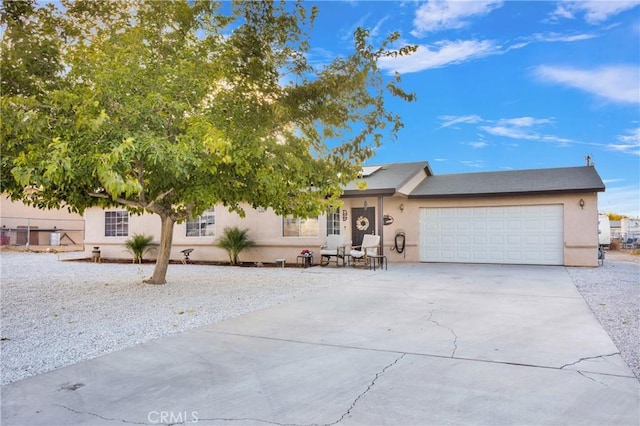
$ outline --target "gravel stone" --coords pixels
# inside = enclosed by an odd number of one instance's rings
[[[622,357],[640,381],[640,256],[634,256],[620,252],[611,252],[606,253],[604,264],[596,268],[567,268],[569,273],[577,288],[598,320],[620,351]]]
[[[169,284],[156,286],[141,283],[152,275],[153,265],[95,263],[57,260],[70,254],[28,253],[1,251],[0,255],[1,275],[1,348],[2,385],[159,338],[286,302],[299,297],[361,278],[362,271],[333,268],[314,273],[309,270],[290,268],[254,268],[202,265],[170,265],[167,276]],[[327,280],[327,273],[332,273],[332,279]]]

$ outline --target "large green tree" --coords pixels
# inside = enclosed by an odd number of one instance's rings
[[[148,283],[165,284],[174,224],[220,203],[242,214],[242,205],[272,207],[276,213],[306,217],[318,214],[336,205],[344,183],[355,178],[361,165],[387,137],[393,139],[402,124],[400,118],[384,106],[388,94],[410,101],[414,98],[399,87],[400,76],[385,78],[376,64],[381,56],[411,54],[413,47],[389,50],[399,34],[392,34],[377,47],[372,46],[366,29],[355,30],[353,52],[317,69],[306,60],[310,45],[308,34],[317,12],[315,6],[308,9],[301,3],[245,2],[222,3],[191,1],[62,1],[61,11],[49,3],[44,8],[31,1],[3,3],[2,22],[6,27],[2,42],[2,191],[40,207],[68,206],[79,213],[91,206],[123,206],[133,213],[150,212],[160,216],[162,225],[156,268]]]

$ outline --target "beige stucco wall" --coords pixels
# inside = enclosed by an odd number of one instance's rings
[[[228,261],[228,256],[224,250],[217,248],[214,244],[217,238],[222,235],[224,228],[236,226],[249,229],[249,237],[256,242],[256,246],[240,253],[240,260],[244,262],[273,262],[277,259],[283,258],[295,264],[297,255],[304,249],[309,249],[317,253],[325,240],[326,232],[326,216],[319,217],[319,237],[282,237],[282,218],[269,209],[261,211],[246,207],[243,219],[236,213],[229,212],[225,207],[220,206],[215,208],[215,236],[187,237],[185,223],[175,224],[171,258],[177,260],[183,259],[180,251],[186,248],[195,248],[190,259],[204,261]],[[129,237],[104,237],[104,210],[95,208],[85,211],[85,219],[87,224],[85,253],[89,256],[94,246],[99,246],[103,257],[125,258],[130,256],[123,245]],[[135,233],[153,235],[155,243],[160,241],[160,220],[157,215],[145,214],[139,216],[129,215],[129,236]],[[144,257],[147,259],[156,257],[151,254]]]
[[[81,245],[83,241],[84,222],[82,216],[74,213],[70,213],[66,208],[46,210],[26,205],[20,201],[12,201],[3,193],[0,198],[0,228],[7,230],[13,230],[5,232],[10,236],[10,245],[16,244],[16,234],[15,229],[19,227],[29,227],[33,229],[48,230],[55,230],[62,233],[66,233],[77,245]],[[52,231],[42,231],[36,233],[38,241],[38,245],[48,245],[50,241],[50,235]],[[65,244],[70,244],[70,240],[66,238],[60,243]]]
[[[506,197],[456,199],[410,200],[403,196],[385,197],[382,201],[382,214],[379,214],[380,199],[376,197],[350,198],[344,199],[341,211],[341,232],[347,241],[351,241],[351,208],[363,208],[365,199],[369,208],[376,209],[376,217],[389,214],[394,220],[393,224],[381,227],[376,223],[376,228],[383,237],[383,251],[388,257],[389,262],[419,262],[419,208],[432,207],[458,207],[563,204],[564,218],[564,264],[568,266],[597,266],[597,193],[590,194]],[[221,236],[226,226],[236,226],[249,229],[249,236],[256,242],[256,246],[240,254],[243,262],[272,262],[281,257],[294,264],[297,256],[303,248],[316,252],[315,262],[319,261],[317,254],[326,236],[326,216],[319,217],[319,237],[282,237],[282,218],[269,209],[262,211],[246,208],[246,217],[242,218],[223,207],[217,207],[216,212],[215,236]],[[85,214],[86,228],[85,251],[89,256],[93,246],[100,246],[102,257],[129,257],[122,244],[129,237],[104,237],[104,211],[100,209],[89,209]],[[172,254],[172,258],[177,260],[183,258],[179,251],[188,248],[194,248],[191,258],[195,260],[224,261],[228,260],[226,252],[214,246],[216,237],[186,237],[186,229],[183,223],[175,226]],[[155,214],[129,217],[129,234],[143,233],[155,236],[155,242],[159,241],[160,219]],[[405,252],[400,254],[392,250],[395,234],[401,230],[407,235]],[[342,210],[347,210],[347,220],[342,221]],[[585,201],[584,208],[579,205],[580,198]]]

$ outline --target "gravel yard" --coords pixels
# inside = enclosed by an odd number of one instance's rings
[[[577,288],[603,327],[620,351],[623,358],[627,363],[637,378],[640,378],[640,257],[618,252],[607,252],[604,265],[597,268],[567,268],[567,269]]]
[[[141,283],[152,274],[153,265],[109,264],[57,261],[57,254],[2,251],[0,255],[1,265],[1,350],[2,384],[8,383],[152,340],[165,335],[187,330],[285,302],[305,294],[345,283],[362,276],[362,271],[329,269],[316,273],[294,268],[234,268],[204,265],[170,265],[167,277],[169,284],[156,286]],[[68,258],[70,253],[59,255]],[[330,271],[332,279],[326,279]]]
[[[4,251],[0,254],[1,268],[1,350],[2,384],[8,383],[178,332],[217,322],[252,311],[287,302],[300,296],[362,278],[362,270],[326,268],[318,271],[289,268],[236,268],[202,265],[170,265],[167,286],[142,285],[142,280],[150,276],[154,265],[102,264],[57,261],[70,254],[26,253]],[[608,255],[603,267],[595,268],[566,268],[577,287],[636,375],[640,377],[639,323],[640,295],[640,261],[639,257]]]

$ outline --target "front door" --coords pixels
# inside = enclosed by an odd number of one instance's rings
[[[375,208],[368,207],[370,208],[352,208],[351,214],[352,220],[352,246],[358,246],[362,244],[363,236],[366,234],[375,234]]]

